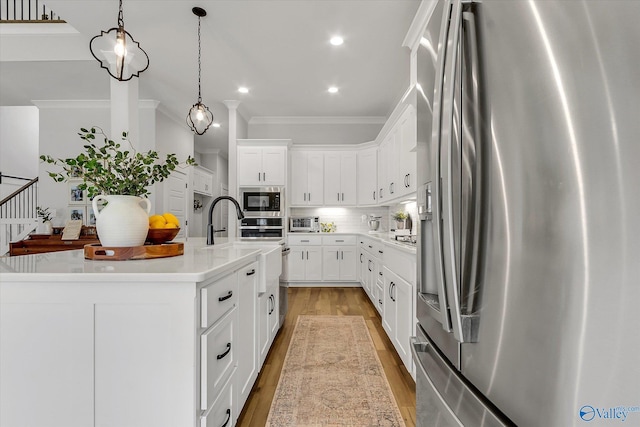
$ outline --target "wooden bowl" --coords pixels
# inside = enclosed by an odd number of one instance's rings
[[[146,240],[146,242],[153,244],[162,244],[170,241],[176,237],[180,230],[180,228],[159,228],[153,229],[149,228]]]

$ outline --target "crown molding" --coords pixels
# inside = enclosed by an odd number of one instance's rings
[[[386,117],[376,116],[254,116],[249,121],[250,125],[282,124],[297,125],[317,125],[340,124],[354,125],[371,124],[384,124],[386,121]]]

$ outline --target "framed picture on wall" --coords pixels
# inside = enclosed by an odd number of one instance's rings
[[[81,220],[84,224],[85,218],[85,206],[75,206],[71,205],[73,206],[69,206],[68,215],[68,220]]]
[[[87,196],[86,192],[77,187],[83,182],[80,180],[72,180],[68,182],[68,205],[85,205],[87,200]]]
[[[85,225],[90,226],[95,226],[96,224],[96,219],[94,211],[92,206],[91,205],[87,205],[86,212],[86,216]]]

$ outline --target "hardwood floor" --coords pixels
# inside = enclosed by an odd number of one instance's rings
[[[366,322],[382,365],[407,427],[415,427],[415,383],[401,361],[382,327],[380,316],[362,288],[289,288],[289,308],[284,324],[274,342],[259,376],[240,416],[237,425],[243,427],[261,427],[265,424],[298,315],[362,315]]]

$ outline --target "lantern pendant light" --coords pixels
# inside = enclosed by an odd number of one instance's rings
[[[93,37],[90,42],[90,50],[95,59],[100,63],[101,68],[106,69],[109,74],[114,78],[120,81],[127,81],[135,77],[147,69],[149,65],[149,59],[147,54],[125,29],[124,24],[122,4],[122,0],[119,1],[118,26],[105,31],[101,31],[100,35]]]
[[[194,7],[192,11],[198,18],[198,102],[192,106],[188,113],[186,121],[192,131],[199,135],[203,135],[211,125],[214,119],[213,115],[207,106],[202,103],[201,90],[201,17],[206,16],[206,11],[199,7]]]

